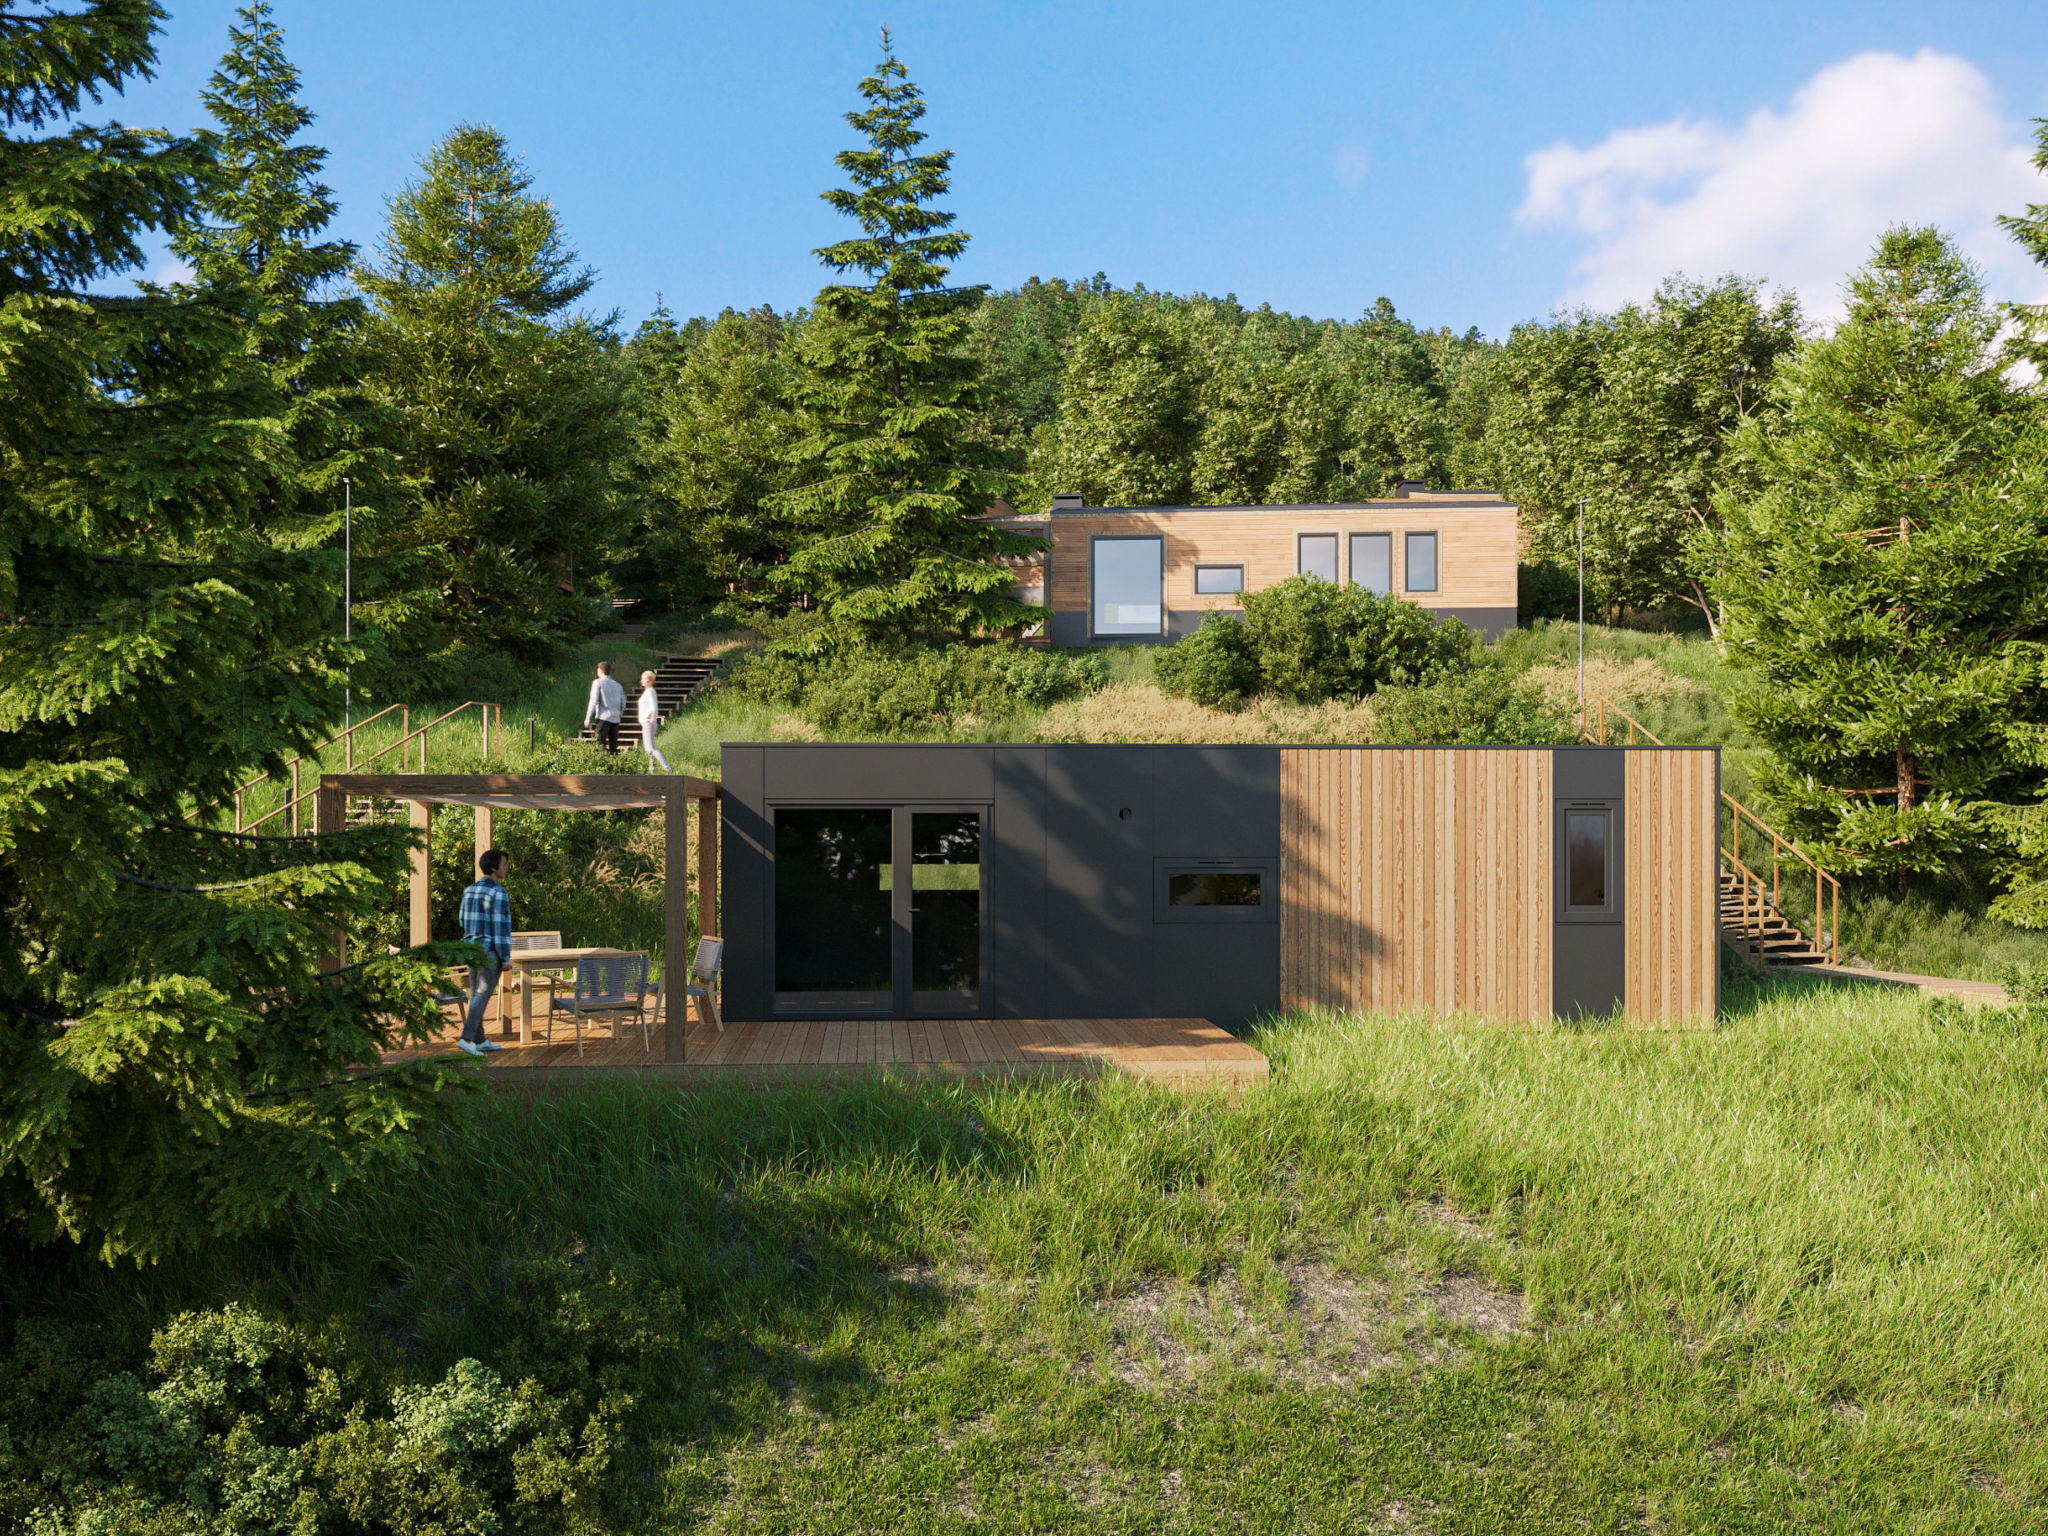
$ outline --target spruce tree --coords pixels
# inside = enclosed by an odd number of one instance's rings
[[[565,315],[596,280],[568,245],[552,205],[531,193],[532,179],[496,129],[464,124],[426,155],[422,177],[391,200],[383,264],[358,274],[375,305],[376,393],[407,417],[413,502],[381,547],[422,549],[444,598],[442,620],[455,641],[531,661],[544,660],[562,643],[586,633],[596,610],[574,591],[577,579],[609,560],[626,533],[623,473],[631,454],[628,372],[612,335],[612,319]]]
[[[159,7],[148,0],[83,0],[68,10],[10,17],[0,32],[0,241],[0,737],[0,1223],[14,1237],[87,1243],[103,1255],[148,1259],[261,1223],[295,1201],[417,1152],[413,1131],[440,1116],[439,1069],[417,1065],[352,1076],[427,1022],[428,972],[420,959],[377,957],[332,977],[317,973],[334,931],[373,906],[405,867],[408,832],[389,826],[305,837],[231,835],[187,820],[247,775],[311,744],[340,712],[339,557],[278,544],[262,531],[282,411],[274,382],[246,364],[253,314],[210,286],[100,291],[141,261],[143,233],[179,227],[211,172],[202,142],[124,127],[59,126],[151,66]]]
[[[976,361],[965,351],[969,314],[984,290],[946,286],[949,271],[970,240],[935,203],[949,190],[951,151],[919,153],[925,104],[883,31],[881,64],[858,87],[869,106],[846,117],[867,143],[835,157],[851,184],[822,194],[830,206],[859,223],[861,234],[815,252],[835,272],[865,274],[865,285],[833,284],[821,290],[794,349],[791,391],[803,434],[791,453],[800,483],[776,501],[803,528],[803,539],[776,578],[784,591],[815,599],[826,617],[824,641],[871,639],[908,633],[1002,631],[1043,618],[1043,610],[1013,600],[1014,575],[997,557],[1030,552],[1039,542],[975,520],[1008,484],[999,455],[974,434],[981,403]]]
[[[2018,324],[2018,334],[2012,339],[2012,350],[2041,373],[2048,374],[2048,304],[2014,304],[2007,307]],[[2048,202],[2028,205],[2020,215],[2001,216],[1998,221],[2039,265],[2048,269]],[[2036,169],[2048,177],[2048,119],[2038,119],[2036,149],[2032,162]]]
[[[327,151],[298,140],[315,116],[297,98],[299,75],[287,57],[267,0],[257,0],[239,10],[228,49],[201,98],[216,123],[214,164],[192,218],[178,226],[172,248],[193,267],[198,282],[248,306],[245,348],[252,363],[266,374],[282,405],[280,453],[273,462],[260,511],[276,537],[314,543],[339,535],[345,475],[372,518],[390,462],[385,442],[396,428],[392,414],[373,405],[363,391],[362,300],[344,287],[357,250],[351,242],[319,239],[337,210],[331,191],[319,179]]]
[[[1763,477],[1759,493],[1723,497],[1725,529],[1714,550],[1727,656],[1749,676],[1730,708],[1772,753],[1760,776],[1765,791],[1819,859],[1842,872],[1898,875],[1935,869],[1981,843],[1980,801],[2014,797],[2023,763],[2013,741],[2048,717],[2042,665],[2048,638],[2048,491],[2038,433],[1996,363],[1997,321],[1968,262],[1934,229],[1891,230],[1867,266],[1849,281],[1847,316],[1832,336],[1808,341],[1782,369],[1774,388],[1783,426],[1755,416],[1738,431],[1736,445]]]

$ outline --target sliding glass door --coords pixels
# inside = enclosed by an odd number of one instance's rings
[[[774,906],[775,1006],[779,1013],[865,1013],[904,1016],[973,1016],[984,1012],[988,941],[983,855],[987,812],[983,807],[876,806],[775,808]]]

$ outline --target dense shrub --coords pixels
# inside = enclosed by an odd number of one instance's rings
[[[1477,656],[1478,636],[1459,620],[1441,619],[1410,601],[1308,577],[1297,577],[1245,596],[1243,620],[1211,614],[1197,632],[1162,655],[1155,673],[1164,689],[1216,707],[1233,707],[1255,691],[1303,704],[1365,696],[1383,687],[1425,684],[1466,671]]]
[[[626,1406],[624,1398],[552,1393],[531,1377],[512,1385],[475,1359],[459,1360],[436,1381],[377,1392],[349,1356],[250,1308],[232,1304],[220,1311],[183,1314],[156,1333],[143,1371],[105,1371],[78,1339],[33,1322],[20,1331],[6,1363],[14,1380],[1,1405],[23,1455],[6,1455],[8,1435],[0,1432],[0,1518],[23,1516],[34,1536],[74,1536],[115,1531],[434,1533],[480,1536],[558,1528],[564,1511],[590,1493],[610,1457],[614,1423]]]
[[[1578,585],[1575,573],[1548,562],[1526,563],[1518,565],[1518,621],[1525,625],[1535,620],[1576,618],[1578,611]]]
[[[808,655],[770,650],[737,663],[725,685],[744,696],[792,709],[825,731],[842,736],[910,737],[949,733],[973,718],[985,721],[1002,718],[1023,707],[1042,707],[1091,692],[1108,680],[1104,657],[997,644],[940,647],[856,648]]]
[[[1380,743],[1434,745],[1565,745],[1577,739],[1570,714],[1549,704],[1540,689],[1491,666],[1421,686],[1384,689],[1374,700],[1374,739]]]
[[[1260,668],[1245,624],[1233,614],[1211,611],[1194,633],[1161,651],[1154,662],[1153,677],[1163,690],[1214,708],[1234,709],[1260,690]]]

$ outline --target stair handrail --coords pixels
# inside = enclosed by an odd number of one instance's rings
[[[400,772],[411,771],[410,743],[419,740],[419,772],[425,772],[427,764],[427,732],[471,708],[478,709],[485,755],[491,756],[494,742],[502,744],[502,704],[469,699],[416,728],[408,728],[406,734],[358,761],[351,760],[350,771],[366,770],[394,751],[402,751]],[[318,785],[300,790],[296,758],[293,763],[293,793],[286,801],[244,826],[242,822],[239,795],[237,799],[237,831],[252,831],[277,817],[290,813],[290,828],[294,835],[298,832],[301,819],[298,808],[318,794]]]
[[[1814,876],[1815,947],[1824,945],[1831,964],[1840,964],[1840,882],[1794,842],[1784,836],[1747,806],[1722,789],[1719,797],[1726,809],[1725,831],[1719,834],[1719,859],[1736,873],[1744,888],[1744,930],[1749,927],[1749,885],[1754,884],[1758,901],[1760,928],[1764,881],[1741,858],[1742,826],[1745,819],[1758,831],[1772,840],[1772,868],[1769,889],[1769,906],[1781,912],[1782,864],[1787,856],[1808,868]],[[1609,711],[1628,727],[1627,746],[1643,742],[1660,747],[1668,745],[1618,706],[1597,695],[1585,702],[1596,707],[1597,732],[1588,730],[1585,705],[1579,712],[1580,739],[1595,745],[1621,745],[1607,741]]]

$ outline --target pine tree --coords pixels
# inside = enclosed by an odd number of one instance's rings
[[[2013,339],[2013,351],[2043,373],[2048,373],[2048,304],[2015,304],[2008,307],[2019,327],[2019,334]],[[2040,266],[2048,269],[2048,202],[2028,205],[2022,215],[2000,216],[1998,221]],[[2037,120],[2037,147],[2032,163],[2043,175],[2048,175],[2048,118]]]
[[[255,0],[237,13],[241,26],[230,26],[230,46],[201,98],[218,125],[216,159],[193,219],[177,228],[172,248],[193,267],[198,283],[248,303],[247,349],[282,401],[283,453],[272,466],[261,512],[279,536],[315,543],[338,534],[344,475],[373,514],[396,421],[371,403],[361,387],[365,364],[359,337],[367,313],[359,297],[342,289],[356,255],[353,243],[318,239],[337,211],[331,191],[318,180],[327,151],[298,140],[315,116],[297,100],[298,73],[287,58],[268,0]]]
[[[1996,363],[1996,321],[1974,270],[1936,230],[1893,229],[1849,285],[1847,316],[1832,336],[1809,341],[1780,372],[1775,389],[1784,424],[1754,417],[1739,430],[1736,445],[1764,478],[1759,494],[1725,497],[1713,595],[1725,604],[1723,635],[1729,659],[1751,676],[1730,707],[1773,754],[1760,778],[1766,791],[1821,859],[1844,873],[1901,874],[1934,869],[1981,841],[1980,801],[2016,795],[2015,735],[2048,718],[2041,663],[2048,640],[2048,497],[2039,442]]]
[[[203,143],[124,127],[56,126],[150,67],[160,8],[149,0],[83,0],[69,11],[9,16],[0,31],[0,124],[48,134],[0,138],[0,222],[7,231],[0,289],[0,1220],[13,1236],[90,1243],[103,1255],[146,1259],[261,1223],[293,1202],[417,1150],[411,1131],[440,1116],[439,1070],[413,1066],[350,1077],[425,1022],[429,972],[421,960],[377,958],[334,977],[316,974],[333,932],[374,905],[406,866],[407,831],[377,827],[319,837],[253,837],[207,831],[186,820],[247,774],[311,743],[340,711],[339,558],[327,552],[278,546],[261,529],[272,464],[284,450],[276,388],[247,362],[251,315],[212,288],[145,286],[133,297],[95,291],[140,261],[143,232],[180,226],[211,172]]]
[[[870,106],[846,117],[868,145],[836,156],[851,185],[823,193],[828,204],[859,223],[862,234],[815,252],[835,272],[865,274],[867,285],[832,284],[820,292],[794,349],[791,390],[803,433],[792,454],[803,482],[777,500],[804,527],[804,540],[777,574],[783,590],[817,599],[826,617],[827,639],[871,639],[914,632],[1001,631],[1040,619],[1044,611],[1013,600],[1014,576],[996,557],[1027,553],[1038,542],[975,520],[1008,483],[998,455],[973,435],[980,402],[976,363],[964,350],[970,311],[984,290],[946,286],[950,267],[969,243],[948,213],[932,205],[949,189],[951,151],[917,153],[925,104],[883,31],[880,66],[858,88]]]
[[[626,533],[623,473],[631,454],[628,376],[607,318],[563,317],[596,280],[567,244],[553,207],[530,192],[532,179],[496,129],[465,124],[452,132],[423,162],[423,177],[391,200],[383,266],[358,274],[375,303],[376,392],[408,419],[414,502],[386,544],[425,550],[445,601],[443,621],[457,641],[523,659],[544,660],[559,644],[586,632],[595,610],[573,592],[577,573],[605,563]]]

